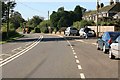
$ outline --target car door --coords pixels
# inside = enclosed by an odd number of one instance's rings
[[[111,46],[112,52],[113,54],[117,56],[118,56],[118,53],[120,56],[120,36],[115,40],[114,44],[113,42]]]
[[[98,44],[101,49],[103,49],[104,40],[105,40],[106,33],[104,33],[101,38],[98,39]]]

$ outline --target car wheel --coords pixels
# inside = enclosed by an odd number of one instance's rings
[[[100,50],[99,45],[98,43],[97,46],[97,50]]]
[[[64,35],[67,36],[67,34]]]
[[[107,53],[107,51],[105,47],[105,44],[103,47],[103,52],[106,53]]]
[[[112,52],[111,48],[109,51],[109,58],[111,59],[115,59],[115,57],[112,53]]]

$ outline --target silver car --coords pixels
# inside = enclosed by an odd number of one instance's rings
[[[76,28],[72,27],[68,27],[65,31],[65,36],[76,35],[78,34],[78,30]]]
[[[120,58],[120,34],[117,38],[110,46],[111,47],[109,51],[109,58],[112,59],[116,58]]]

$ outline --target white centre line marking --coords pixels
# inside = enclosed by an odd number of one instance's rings
[[[82,40],[76,40],[74,41],[85,42]]]
[[[73,51],[73,47],[71,47],[72,49]]]
[[[77,54],[75,52],[72,54]]]
[[[78,60],[76,60],[76,63],[80,63],[80,61]]]
[[[80,73],[80,75],[81,79],[85,79],[85,75],[82,73]]]
[[[75,56],[76,59],[79,57]]]
[[[81,65],[78,65],[78,69],[82,69]]]
[[[74,53],[75,53],[74,49],[73,52]]]

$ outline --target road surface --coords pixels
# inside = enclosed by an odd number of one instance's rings
[[[21,51],[16,52],[17,55],[13,54],[11,58],[7,57],[4,58],[4,60],[8,58],[10,58],[1,64],[2,68],[2,78],[67,78],[86,79],[90,80],[88,79],[94,80],[92,79],[111,80],[117,80],[118,76],[118,64],[119,60],[112,60],[108,58],[108,54],[105,54],[101,51],[96,50],[96,48],[95,39],[89,39],[87,40],[81,39],[78,37],[64,37],[55,35],[35,34],[30,34],[25,37],[27,38],[21,38],[20,40],[16,40],[15,42],[4,44],[4,51],[2,52],[9,54],[11,54],[7,51],[12,52],[12,49],[14,53],[14,49],[18,47],[21,47]],[[6,49],[7,46],[13,45],[14,43],[14,46],[11,46],[11,49]],[[25,47],[24,46],[29,42],[29,45]]]

